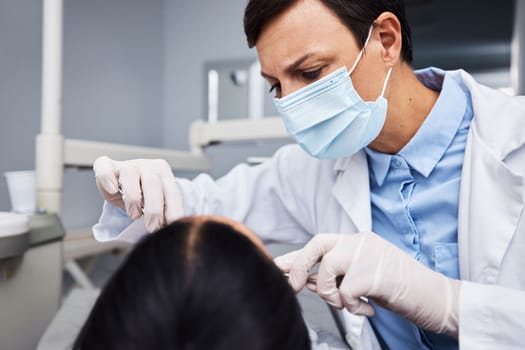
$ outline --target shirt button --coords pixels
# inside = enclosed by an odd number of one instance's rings
[[[401,160],[397,158],[393,158],[392,165],[396,168],[400,168],[404,165],[403,164]]]

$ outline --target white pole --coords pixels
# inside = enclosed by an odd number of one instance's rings
[[[37,200],[37,207],[52,213],[59,213],[61,206],[61,198],[63,178],[63,137],[60,133],[61,117],[62,82],[63,20],[63,0],[43,0],[43,32],[42,55],[42,98],[41,133],[37,136],[36,145]]]
[[[525,95],[525,0],[515,0],[515,12],[514,35],[512,41],[512,55],[511,72],[513,87],[516,95]]]

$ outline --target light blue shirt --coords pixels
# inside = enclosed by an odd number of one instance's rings
[[[459,279],[459,272],[457,238],[457,225],[460,179],[468,131],[473,115],[470,94],[449,76],[445,75],[440,94],[432,110],[416,134],[398,154],[392,155],[380,153],[371,149],[366,148],[370,174],[373,231],[431,269],[452,278]],[[377,314],[369,320],[390,349],[458,349],[457,341],[451,337],[424,331],[405,319],[374,304]],[[434,73],[430,70],[418,71],[418,76],[423,83]]]

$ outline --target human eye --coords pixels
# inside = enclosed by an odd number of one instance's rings
[[[320,69],[310,70],[306,70],[301,73],[302,77],[306,80],[315,80],[319,78],[321,74],[322,70],[322,68],[318,68]]]
[[[281,87],[280,83],[275,83],[277,84],[273,84],[270,88],[269,91],[270,95],[272,93],[274,93],[275,98],[276,97],[280,96],[281,92]]]

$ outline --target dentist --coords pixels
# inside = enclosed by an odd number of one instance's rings
[[[250,0],[245,11],[244,24],[249,46],[256,48],[262,72],[275,94],[275,103],[287,129],[299,144],[281,148],[270,161],[255,167],[240,165],[218,181],[203,174],[192,180],[176,178],[165,161],[156,160],[132,160],[120,163],[103,156],[95,162],[97,185],[106,202],[99,222],[93,229],[98,240],[118,239],[132,221],[143,216],[150,232],[183,215],[208,214],[227,216],[251,227],[264,241],[308,242],[304,248],[276,259],[276,263],[290,274],[290,282],[297,291],[306,286],[340,309],[346,328],[346,338],[353,349],[383,348],[398,349],[516,349],[525,347],[525,218],[525,98],[511,97],[478,84],[464,70],[446,72],[435,68],[414,72],[411,67],[413,47],[402,0]],[[317,282],[306,285],[311,268],[320,261]]]

